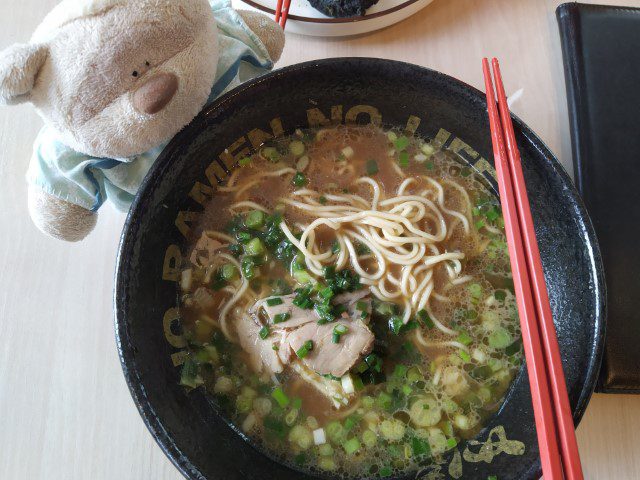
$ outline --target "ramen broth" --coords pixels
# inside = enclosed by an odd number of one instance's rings
[[[520,333],[500,207],[482,177],[448,150],[417,137],[375,127],[338,127],[297,132],[289,137],[276,139],[243,160],[208,205],[182,272],[180,309],[182,326],[190,347],[180,380],[188,389],[202,386],[212,393],[235,425],[279,459],[300,468],[354,478],[397,475],[416,468],[477,434],[489,416],[496,412],[522,360]]]

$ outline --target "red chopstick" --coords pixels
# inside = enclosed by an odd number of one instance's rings
[[[520,320],[530,386],[543,474],[546,480],[563,479],[563,469],[568,480],[582,480],[579,457],[572,422],[569,435],[566,428],[572,420],[566,392],[566,385],[563,389],[553,387],[565,382],[543,277],[539,255],[516,145],[501,78],[497,69],[496,79],[499,95],[499,106],[503,115],[501,123],[488,61],[485,57],[483,64],[488,109],[496,170]],[[548,312],[549,325],[539,326],[538,312]],[[555,340],[556,356],[547,353],[547,347],[551,342],[547,341],[551,336]],[[562,452],[558,447],[559,435],[563,446]],[[505,136],[512,142],[505,146]],[[553,407],[557,405],[566,405],[566,409]],[[541,343],[541,330],[546,342]],[[531,274],[528,261],[532,262]],[[514,184],[512,176],[519,180]],[[535,244],[535,250],[531,250],[531,244]],[[571,437],[575,448],[571,449]],[[561,397],[564,391],[564,402]]]
[[[290,9],[291,0],[277,0],[276,8],[275,13],[275,21],[280,24],[280,25],[284,30],[287,21],[289,9]]]
[[[524,238],[527,263],[532,281],[532,286],[540,332],[542,338],[549,382],[554,408],[564,470],[567,480],[582,479],[583,475],[573,421],[556,333],[554,325],[537,242],[534,229],[526,187],[521,166],[521,160],[509,111],[498,60],[494,58],[492,64],[498,98],[498,104],[509,160],[509,164],[521,230]]]

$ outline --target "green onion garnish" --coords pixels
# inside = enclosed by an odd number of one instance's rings
[[[274,316],[273,323],[276,324],[284,322],[288,320],[291,316],[291,314],[289,313],[281,313]]]
[[[343,447],[346,453],[350,455],[356,453],[361,447],[360,441],[359,441],[357,437],[353,437],[347,441],[343,444]]]
[[[246,217],[244,222],[247,227],[255,229],[262,227],[264,225],[265,215],[262,211],[258,210],[254,210],[249,212]]]
[[[338,337],[343,335],[347,333],[348,331],[348,327],[343,324],[339,324],[334,327],[333,332],[334,336],[337,335]],[[335,342],[333,343],[337,343],[339,342]]]
[[[470,354],[463,350],[460,350],[459,352],[459,356],[462,360],[466,362],[470,362],[471,360]]]
[[[401,151],[405,150],[408,146],[410,142],[409,143],[409,139],[405,136],[402,136],[395,140],[394,145],[396,149],[396,150]]]
[[[284,408],[289,405],[290,401],[288,397],[280,387],[278,387],[271,394],[273,398],[274,398],[281,408]]]
[[[247,279],[252,279],[255,275],[256,274],[255,263],[254,259],[250,258],[244,258],[241,265],[243,276]]]
[[[494,292],[494,296],[496,300],[500,301],[504,301],[506,298],[506,292],[502,290],[497,290]]]
[[[338,242],[339,241],[334,241],[332,245],[332,246],[331,250],[333,254],[338,254],[340,251],[341,250],[340,245]]]
[[[435,167],[434,163],[431,161],[427,161],[429,162],[425,162],[425,168],[428,170],[433,170]]]
[[[326,197],[322,196],[320,196],[319,199],[319,203],[322,205],[326,205],[327,201]]]
[[[274,297],[276,298],[271,298],[267,299],[266,304],[269,306],[275,306],[283,304],[283,300],[279,297]]]
[[[356,304],[356,308],[358,311],[365,312],[368,310],[368,306],[367,302],[363,301],[358,301]]]
[[[319,295],[323,298],[325,299],[329,299],[333,297],[334,295],[334,293],[331,287],[325,287],[319,291]]]
[[[403,380],[405,377],[408,369],[405,365],[399,364],[398,363],[395,367],[393,374],[394,377],[399,380]]]
[[[379,172],[378,164],[377,164],[376,160],[368,160],[366,164],[366,171],[368,175],[373,175]]]
[[[293,409],[297,409],[299,410],[302,406],[302,399],[297,397],[293,399],[291,405]]]
[[[244,245],[244,251],[246,255],[253,256],[257,256],[262,254],[266,251],[263,242],[258,238],[254,238]]]
[[[435,326],[433,322],[430,318],[428,313],[426,310],[422,309],[417,314],[419,321],[429,328],[434,328],[434,325]]]
[[[459,335],[456,340],[464,345],[468,345],[472,343],[473,340],[466,331],[462,331]]]
[[[482,220],[481,220],[475,223],[475,225],[476,229],[479,230],[485,226],[485,222]]]
[[[307,340],[296,352],[296,354],[300,359],[305,358],[308,354],[313,348],[313,343],[311,340]]]
[[[447,441],[447,449],[451,449],[456,447],[457,446],[457,442],[455,438],[449,438]],[[488,478],[488,480],[491,480],[491,478]],[[495,477],[492,478],[495,480]]]
[[[234,280],[238,278],[238,271],[235,265],[229,263],[223,265],[220,270],[220,274],[223,280],[228,281]]]
[[[389,327],[392,332],[397,335],[399,335],[403,325],[403,321],[401,317],[396,316],[392,316],[389,320]]]
[[[490,221],[494,221],[499,218],[500,214],[495,206],[493,208],[487,211],[485,215],[488,220]]]
[[[299,172],[294,175],[294,176],[292,180],[293,185],[297,187],[301,187],[307,184],[307,179],[303,173]]]
[[[259,334],[260,338],[264,340],[265,339],[269,336],[270,332],[270,330],[268,326],[266,325],[260,329]]]
[[[251,162],[251,158],[249,157],[242,157],[238,162],[239,166],[243,167],[244,166],[249,165]]]
[[[400,167],[405,168],[409,166],[409,156],[407,152],[401,152],[398,160]]]

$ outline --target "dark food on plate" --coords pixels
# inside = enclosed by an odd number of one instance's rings
[[[345,477],[386,476],[416,469],[418,465],[456,446],[460,440],[473,437],[499,406],[522,360],[521,340],[500,208],[481,177],[451,152],[415,136],[371,126],[344,126],[296,132],[293,136],[274,140],[242,160],[207,208],[190,257],[181,274],[181,322],[190,346],[180,380],[188,389],[205,385],[237,426],[285,463],[316,471],[330,471]]]
[[[330,17],[344,17],[363,16],[368,8],[378,3],[378,0],[308,0],[313,7],[322,13]]]

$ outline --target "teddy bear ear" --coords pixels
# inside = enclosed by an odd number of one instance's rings
[[[38,74],[45,62],[49,51],[45,45],[29,44],[15,44],[0,53],[0,104],[10,105],[22,103],[29,100],[29,94],[33,88]]]

